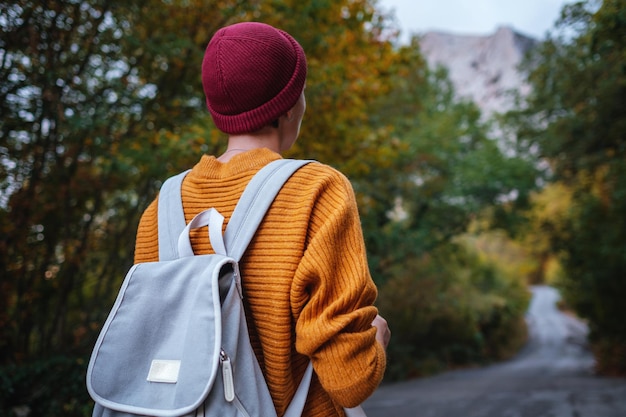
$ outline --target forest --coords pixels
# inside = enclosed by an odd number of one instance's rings
[[[286,157],[314,159],[339,169],[351,180],[357,196],[371,273],[379,289],[378,307],[394,332],[388,351],[386,382],[419,377],[453,368],[484,364],[509,358],[523,346],[527,336],[524,315],[530,299],[529,284],[555,285],[563,295],[562,306],[587,321],[599,374],[626,375],[626,324],[623,304],[626,286],[626,0],[584,0],[566,5],[551,31],[528,56],[523,66],[532,89],[513,110],[487,119],[473,102],[457,97],[444,69],[429,69],[420,51],[418,38],[401,45],[393,17],[373,0],[49,0],[18,0],[0,3],[0,415],[89,416],[92,405],[85,388],[85,372],[91,349],[133,258],[135,233],[141,212],[155,197],[164,178],[193,166],[203,153],[218,154],[225,149],[225,137],[215,128],[205,107],[199,72],[204,50],[212,34],[222,26],[241,21],[262,21],[288,31],[302,44],[308,58],[307,108],[299,140]]]

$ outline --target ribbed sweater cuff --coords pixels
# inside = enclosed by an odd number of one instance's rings
[[[372,395],[382,381],[386,367],[386,353],[381,344],[377,342],[376,345],[376,363],[374,365],[373,373],[364,376],[361,380],[360,384],[368,389],[359,388],[358,392],[367,392],[366,397],[355,396],[355,392],[354,387],[347,387],[335,390],[333,390],[332,397],[335,398],[341,398],[341,406],[349,408],[355,407],[363,403],[368,397]]]

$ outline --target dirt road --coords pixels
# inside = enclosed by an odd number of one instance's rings
[[[560,312],[556,307],[559,295],[552,287],[539,286],[533,288],[533,296],[527,316],[530,335],[529,342],[519,355],[510,361],[483,368],[448,372],[434,377],[381,386],[363,406],[369,417],[626,417],[626,379],[597,378],[593,372],[593,359],[585,346],[587,329],[584,324]]]

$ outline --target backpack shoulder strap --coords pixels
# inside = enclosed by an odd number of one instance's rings
[[[227,226],[224,237],[227,254],[238,262],[241,258],[255,233],[265,214],[283,185],[294,172],[311,161],[307,160],[279,159],[268,164],[259,171],[252,179],[244,191]]]
[[[283,416],[284,417],[300,417],[304,408],[308,394],[309,389],[313,373],[313,368],[312,363],[310,360],[300,383],[290,403]]]
[[[264,216],[267,210],[286,181],[296,170],[312,161],[306,160],[280,159],[272,162],[263,167],[250,181],[236,206],[225,232],[224,237],[227,254],[238,262],[241,258]],[[183,180],[189,170],[166,179],[161,188],[158,200],[158,237],[159,261],[171,260],[179,258],[178,247],[178,238],[181,232],[185,229],[186,225],[182,203],[181,188]]]
[[[179,257],[177,247],[178,237],[181,231],[185,228],[186,224],[182,203],[181,192],[182,183],[184,178],[190,170],[188,170],[166,180],[161,187],[158,199],[158,237],[159,259],[161,261],[177,259]]]

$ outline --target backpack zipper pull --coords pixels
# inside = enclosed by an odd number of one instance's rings
[[[234,383],[232,367],[230,359],[226,353],[222,348],[220,354],[220,360],[222,368],[223,383],[224,389],[224,393],[226,401],[231,402],[234,400],[235,396]]]

